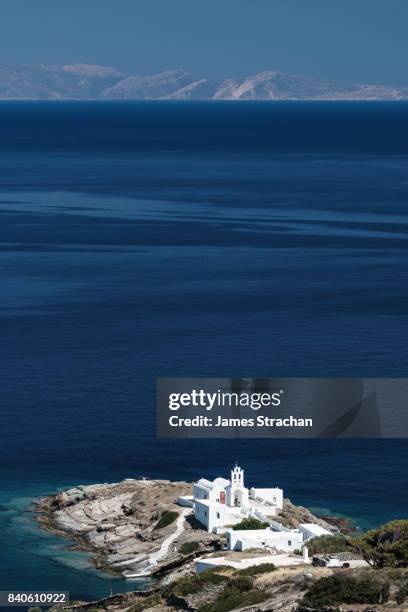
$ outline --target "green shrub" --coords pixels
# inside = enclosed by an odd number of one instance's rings
[[[233,578],[218,572],[218,568],[214,568],[193,576],[182,578],[175,583],[166,588],[166,595],[169,596],[171,592],[178,596],[186,597],[200,592],[207,587],[219,585],[223,586],[222,591],[214,601],[203,606],[199,610],[199,612],[227,612],[235,608],[262,602],[269,597],[265,592],[253,589],[253,581],[251,577],[240,572],[236,573]],[[268,566],[273,564],[263,564]]]
[[[276,570],[275,564],[271,563],[264,563],[258,565],[249,567],[242,570],[238,570],[239,576],[257,576],[264,573],[268,573]]]
[[[394,520],[376,529],[366,532],[359,537],[353,540],[353,544],[361,553],[366,561],[371,565],[378,568],[387,567],[408,567],[408,520]]]
[[[196,541],[190,541],[192,542],[187,542],[183,543],[179,550],[180,554],[187,555],[192,553],[199,549],[199,543]]]
[[[227,586],[219,597],[212,602],[203,606],[199,610],[199,612],[227,612],[234,609],[256,604],[266,600],[271,596],[264,592],[257,590],[251,590],[243,592],[237,588],[232,586]]]
[[[200,592],[205,587],[211,585],[216,585],[225,583],[229,580],[228,576],[222,575],[218,573],[213,569],[204,571],[200,574],[182,578],[172,585],[171,584],[170,590],[174,592],[174,594],[184,597]]]
[[[267,522],[263,522],[255,518],[252,517],[244,519],[239,523],[231,527],[234,530],[251,530],[264,529],[270,526]]]
[[[155,529],[161,529],[171,524],[175,521],[176,521],[179,516],[179,514],[175,511],[164,511],[161,515],[161,516],[155,527]]]
[[[310,555],[319,554],[329,554],[343,552],[350,548],[349,542],[345,536],[341,534],[337,534],[333,535],[325,535],[316,537],[311,539],[307,544],[308,549]]]
[[[389,584],[380,582],[373,577],[357,577],[341,575],[333,575],[335,576],[324,577],[320,579],[311,587],[302,600],[302,604],[317,609],[340,604],[377,604],[387,601],[389,594]]]
[[[250,576],[242,575],[238,576],[238,577],[231,579],[229,583],[228,584],[228,588],[233,588],[237,589],[241,592],[249,591],[252,589],[253,585],[253,581],[251,577]]]

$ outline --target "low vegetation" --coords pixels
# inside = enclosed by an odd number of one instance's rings
[[[376,604],[385,603],[389,597],[389,583],[378,580],[374,575],[366,576],[350,576],[337,574],[337,575],[320,578],[308,591],[302,600],[301,605],[309,608],[320,609],[330,606],[344,604]]]
[[[156,530],[159,529],[166,527],[176,521],[179,515],[176,511],[163,511],[155,527]]]
[[[215,568],[193,576],[181,578],[176,582],[165,587],[161,591],[147,598],[140,598],[129,608],[129,612],[141,612],[145,609],[157,606],[184,607],[195,609],[199,612],[229,612],[238,608],[259,604],[274,597],[277,587],[285,590],[298,589],[298,597],[304,596],[299,602],[298,612],[302,611],[335,609],[341,606],[363,605],[368,606],[386,604],[391,607],[404,604],[408,601],[408,570],[388,568],[376,571],[368,569],[362,569],[350,572],[338,572],[318,578],[318,573],[312,581],[304,578],[300,580],[299,573],[288,569],[284,577],[272,583],[258,582],[257,577],[276,570],[275,565],[266,563],[246,570],[234,570],[230,568]],[[174,596],[186,600],[184,604],[174,600]]]
[[[203,592],[213,593],[213,599],[198,605],[198,612],[227,612],[236,608],[262,602],[270,596],[265,592],[254,587],[254,575],[275,569],[272,564],[263,564],[263,566],[249,568],[251,572],[245,570],[235,571],[228,568],[228,574],[223,567],[221,572],[218,568],[211,569],[196,575],[182,578],[166,588],[163,594],[168,600],[172,596],[187,598],[192,597]]]
[[[198,541],[192,541],[190,542],[186,542],[182,544],[179,550],[180,554],[186,555],[190,554],[198,550],[200,546]]]
[[[241,576],[257,576],[262,574],[271,572],[276,570],[275,564],[271,563],[265,563],[239,570],[236,572]]]
[[[200,608],[198,612],[227,612],[236,608],[253,605],[264,601],[270,597],[265,592],[258,590],[250,590],[244,593],[229,585],[221,594],[219,597],[212,602]]]
[[[347,551],[351,549],[350,540],[341,534],[336,534],[334,535],[325,535],[316,537],[310,540],[307,545],[310,555],[321,554],[333,554]]]
[[[221,584],[229,581],[229,577],[227,575],[223,575],[211,569],[199,574],[182,578],[170,586],[168,592],[167,591],[168,596],[171,592],[178,596],[186,597],[198,593],[203,589],[207,587]]]
[[[256,604],[266,600],[268,596],[265,592],[253,588],[253,581],[251,577],[241,575],[230,580],[218,596],[211,602],[199,608],[199,612],[227,612],[233,609]]]
[[[244,518],[241,522],[237,524],[232,527],[233,530],[256,530],[265,529],[270,526],[267,522],[263,522],[255,518],[252,517],[248,518]]]

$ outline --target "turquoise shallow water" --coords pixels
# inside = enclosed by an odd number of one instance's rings
[[[0,527],[2,534],[2,553],[4,566],[7,570],[7,574],[3,579],[4,589],[16,590],[21,589],[26,590],[44,588],[49,585],[58,590],[65,584],[72,597],[91,599],[107,596],[110,592],[121,592],[145,587],[147,583],[142,581],[126,581],[97,570],[93,566],[87,553],[70,550],[70,541],[51,534],[38,527],[34,513],[30,510],[36,498],[31,496],[43,492],[42,488],[32,488],[25,491],[21,490],[17,493],[31,494],[26,497],[15,497],[16,492],[11,493],[3,492],[0,498]]]
[[[2,293],[0,308],[1,409],[0,416],[0,589],[70,590],[74,597],[94,598],[135,586],[93,572],[85,556],[66,550],[66,543],[39,531],[25,509],[31,498],[79,483],[114,481],[140,475],[189,480],[226,474],[235,459],[246,469],[248,482],[256,486],[280,485],[293,501],[352,517],[364,528],[408,514],[408,443],[404,440],[326,441],[167,441],[155,439],[155,382],[157,376],[406,377],[408,322],[407,292],[408,110],[407,104],[10,104],[0,104],[0,277]]]

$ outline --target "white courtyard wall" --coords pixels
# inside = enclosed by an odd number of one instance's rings
[[[235,531],[231,529],[227,531],[227,545],[230,550],[245,550],[256,547],[273,547],[280,551],[288,552],[292,552],[301,548],[303,544],[303,536],[299,531],[295,530],[288,532],[275,532],[269,529],[261,530],[243,530]]]

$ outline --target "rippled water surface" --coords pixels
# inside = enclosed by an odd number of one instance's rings
[[[0,503],[0,589],[23,588],[70,590],[73,595],[93,598],[131,586],[89,570],[87,557],[65,550],[61,540],[39,532],[26,508],[31,498],[71,484],[113,480],[140,475],[187,479],[224,474],[236,459],[246,468],[248,481],[256,485],[279,484],[294,501],[352,517],[364,528],[408,513],[408,444],[404,441],[187,441],[175,444],[155,438],[155,380],[157,376],[406,376],[408,324],[407,276],[408,106],[404,104],[120,103],[10,103],[0,105],[0,236],[1,324]]]

